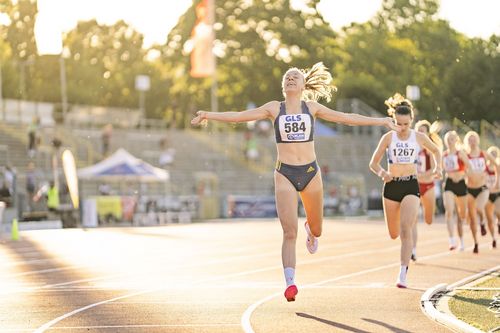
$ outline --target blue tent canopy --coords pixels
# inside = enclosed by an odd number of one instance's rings
[[[167,181],[169,178],[169,173],[162,169],[157,168],[133,156],[124,149],[119,149],[113,154],[97,164],[78,170],[78,179],[90,179],[114,181],[124,181],[122,180],[135,181],[154,182]]]

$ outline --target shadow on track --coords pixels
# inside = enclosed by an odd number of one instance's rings
[[[332,321],[314,316],[304,313],[296,312],[297,316],[309,319],[315,320],[328,325],[341,329],[352,332],[359,333],[372,333],[369,331],[367,331],[359,329],[343,324]]]
[[[384,327],[388,329],[393,332],[398,333],[410,333],[412,332],[402,329],[398,328],[383,322],[376,320],[372,319],[362,318],[362,320]]]

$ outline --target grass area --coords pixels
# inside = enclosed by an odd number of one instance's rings
[[[492,277],[480,283],[473,286],[475,288],[495,288],[496,290],[458,290],[455,295],[451,297],[448,304],[451,311],[455,317],[483,331],[487,332],[500,327],[500,317],[496,317],[494,312],[487,310],[496,295],[500,294],[500,272],[494,272]]]

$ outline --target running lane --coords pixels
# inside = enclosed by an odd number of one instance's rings
[[[468,247],[465,252],[447,252],[447,229],[441,222],[431,226],[419,224],[418,262],[410,266],[408,281],[410,288],[406,290],[395,289],[394,284],[399,267],[399,240],[390,240],[383,222],[371,220],[327,220],[318,253],[310,256],[305,247],[305,234],[300,227],[297,248],[297,283],[300,289],[295,303],[287,303],[282,295],[284,287],[281,264],[281,228],[276,220],[264,221],[232,221],[144,228],[72,229],[23,232],[19,242],[3,240],[0,245],[0,332],[241,332],[246,331],[269,332],[446,332],[444,328],[430,321],[420,310],[419,299],[426,289],[439,283],[451,283],[499,264],[498,250],[490,250],[487,238],[481,238],[480,255],[473,255]],[[472,245],[466,233],[467,246]]]

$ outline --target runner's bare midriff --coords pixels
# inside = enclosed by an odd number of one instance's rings
[[[277,143],[277,158],[280,162],[291,165],[305,165],[315,161],[316,157],[314,149],[314,141],[307,142],[285,143]]]
[[[486,174],[483,172],[470,172],[467,176],[467,187],[472,188],[478,188],[484,186],[486,183]]]
[[[465,175],[465,172],[463,171],[454,171],[450,172],[447,172],[446,174],[447,178],[451,179],[453,182],[457,183],[463,179],[464,179]]]
[[[415,164],[389,164],[389,166],[388,170],[392,177],[404,177],[414,175],[418,174],[417,173],[417,169]]]

